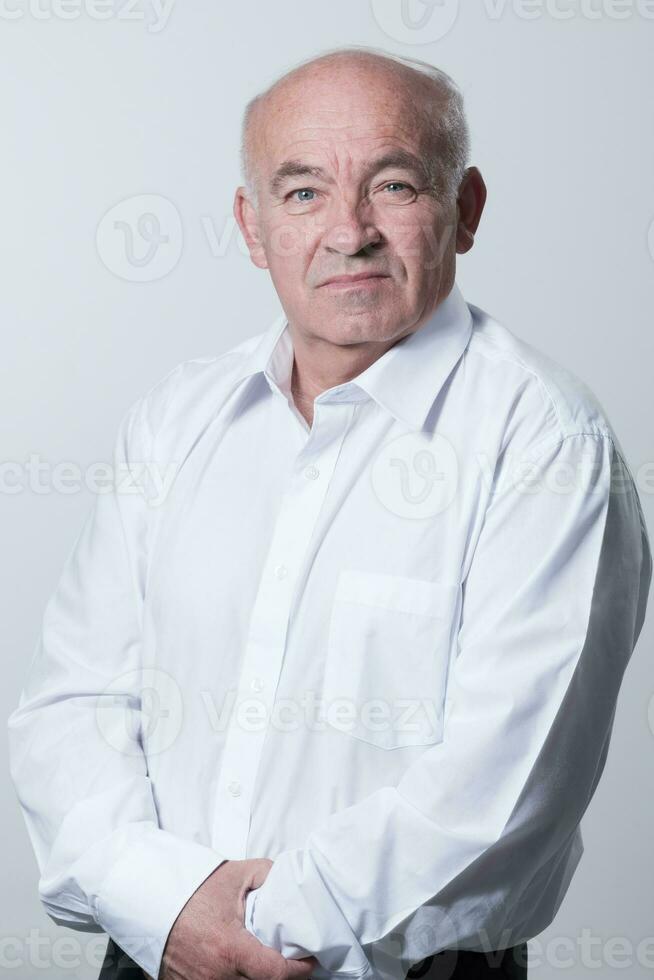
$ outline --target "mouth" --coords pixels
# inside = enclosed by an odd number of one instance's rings
[[[359,275],[334,277],[321,285],[333,289],[356,288],[373,288],[377,286],[381,280],[391,278],[384,274],[361,274]]]

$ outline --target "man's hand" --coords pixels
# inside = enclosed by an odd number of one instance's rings
[[[240,980],[244,977],[254,980],[307,980],[318,963],[314,956],[288,960],[277,951],[259,942],[244,926],[245,898],[249,890],[259,887],[268,875],[273,862],[265,858],[258,859],[226,861],[215,870],[194,893],[179,914],[168,936],[164,950],[158,980]]]

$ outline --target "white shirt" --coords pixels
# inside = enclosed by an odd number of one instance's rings
[[[197,887],[223,860],[267,856],[275,861],[264,884],[247,895],[244,923],[260,940],[290,956],[317,955],[316,977],[400,978],[412,963],[443,948],[501,949],[531,938],[553,921],[583,851],[579,824],[604,767],[621,680],[643,623],[653,563],[637,491],[615,434],[595,396],[580,380],[463,298],[457,285],[426,323],[352,380],[320,394],[310,428],[293,404],[289,386],[293,352],[286,317],[224,354],[182,362],[132,405],[120,424],[115,451],[116,470],[132,466],[139,485],[98,495],[68,558],[46,612],[26,684],[9,724],[12,775],[40,870],[39,897],[51,918],[75,929],[104,930],[154,978],[173,921]],[[173,474],[165,495],[154,477]]]

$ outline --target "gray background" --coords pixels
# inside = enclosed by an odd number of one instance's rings
[[[654,278],[654,197],[651,93],[654,89],[654,3],[621,0],[467,0],[466,6],[443,0],[431,12],[418,0],[410,0],[408,27],[401,17],[402,0],[332,0],[326,5],[286,2],[240,4],[179,0],[162,15],[150,2],[132,9],[122,0],[98,9],[89,1],[5,0],[0,18],[2,312],[0,461],[15,461],[19,492],[0,492],[4,682],[0,692],[6,717],[17,702],[48,596],[94,496],[82,481],[91,462],[108,459],[118,420],[131,402],[182,359],[220,352],[266,327],[281,309],[268,275],[251,265],[232,217],[241,113],[246,99],[299,60],[341,43],[367,44],[428,60],[451,73],[464,90],[473,139],[473,158],[489,185],[488,201],[473,253],[459,259],[458,279],[465,296],[580,375],[604,405],[636,478],[651,530],[654,498],[651,381]],[[653,843],[652,838],[654,691],[651,614],[623,682],[607,769],[582,825],[586,851],[557,919],[530,945],[534,980],[566,975],[641,978],[654,973]],[[0,968],[17,977],[96,977],[107,939],[55,927],[36,899],[37,869],[11,784],[2,781],[2,828]],[[148,263],[144,242],[135,241],[135,263],[106,228],[117,217],[132,224],[147,209],[156,213],[169,240]],[[31,453],[44,463],[40,491],[24,467]],[[61,462],[78,466],[81,479],[61,480]],[[121,202],[121,207],[102,224],[104,213]]]

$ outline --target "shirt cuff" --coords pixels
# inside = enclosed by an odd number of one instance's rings
[[[152,977],[157,980],[166,941],[177,917],[191,896],[213,871],[227,859],[209,847],[154,827],[152,833],[129,844],[104,879],[98,894],[92,902],[95,920],[124,952]]]
[[[276,857],[264,882],[247,894],[245,902],[244,925],[263,944],[275,949],[288,959],[314,955],[320,964],[311,973],[316,979],[345,978],[349,980],[375,980],[375,973],[352,929],[318,873],[311,874],[307,867],[311,864],[307,857],[306,867],[302,868],[302,849],[284,851]]]

